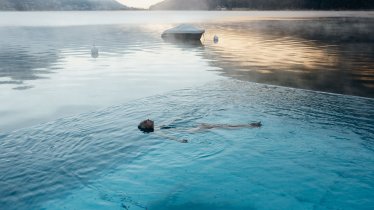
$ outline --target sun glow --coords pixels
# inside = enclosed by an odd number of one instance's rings
[[[144,8],[148,8],[152,5],[162,1],[164,0],[115,0],[118,1],[120,3],[125,5],[129,7]]]

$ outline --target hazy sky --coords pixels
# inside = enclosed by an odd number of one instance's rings
[[[124,5],[132,7],[147,8],[152,5],[159,2],[164,1],[162,0],[116,0],[119,2],[124,4]]]

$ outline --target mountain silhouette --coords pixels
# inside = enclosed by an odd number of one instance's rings
[[[150,7],[151,10],[208,10],[223,9],[233,9],[238,8],[256,10],[304,10],[302,9],[311,10],[370,10],[374,9],[374,1],[364,0],[281,0],[283,1],[275,0],[166,0]]]
[[[123,10],[129,8],[121,4],[114,0],[0,0],[0,10],[21,11],[47,11],[52,10],[50,11],[71,10]]]

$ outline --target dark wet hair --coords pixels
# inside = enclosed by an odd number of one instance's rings
[[[148,119],[143,121],[138,125],[138,129],[143,132],[147,133],[154,132],[154,122],[151,120]],[[150,126],[146,123],[150,122],[153,125],[151,126]]]

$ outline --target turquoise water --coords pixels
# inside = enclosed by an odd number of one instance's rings
[[[138,100],[104,109],[58,120],[5,134],[0,137],[0,206],[4,209],[146,209],[153,210],[186,209],[374,209],[374,100],[360,97],[338,95],[260,84],[229,79],[223,79],[195,88],[187,88]],[[184,144],[168,140],[157,134],[143,134],[137,130],[137,123],[144,118],[154,119],[157,125],[174,125],[176,129],[164,130],[168,135],[188,139],[190,143]],[[261,120],[264,126],[258,129],[243,128],[239,129],[215,129],[197,132],[189,131],[201,123],[221,123],[238,124]]]

